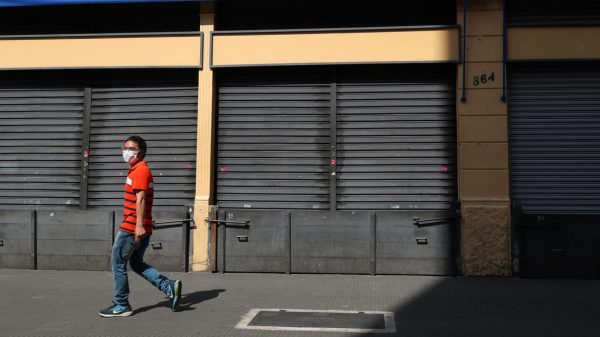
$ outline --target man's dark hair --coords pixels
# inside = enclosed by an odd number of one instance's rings
[[[147,150],[147,146],[146,142],[141,136],[133,135],[131,136],[130,136],[123,142],[125,143],[128,141],[133,141],[137,143],[139,148],[140,148],[140,160],[144,158],[146,154]]]

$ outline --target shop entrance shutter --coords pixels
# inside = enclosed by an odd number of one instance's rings
[[[506,12],[507,24],[512,25],[563,26],[574,25],[578,26],[583,25],[598,25],[600,22],[600,3],[595,0],[584,0],[570,1],[566,2],[561,0],[508,0],[506,3]]]
[[[217,201],[220,208],[237,210],[221,216],[233,219],[249,216],[254,220],[250,231],[242,229],[221,230],[221,268],[230,271],[285,272],[289,270],[289,209],[329,209],[329,183],[328,164],[329,152],[330,86],[327,73],[311,70],[289,70],[283,73],[279,69],[263,70],[258,77],[256,71],[238,71],[234,74],[223,73],[219,85]],[[251,236],[251,244],[246,245],[235,238]]]
[[[456,200],[456,145],[455,100],[454,84],[448,72],[429,71],[420,74],[401,68],[364,68],[343,68],[338,89],[337,134],[339,174],[337,187],[338,209],[349,210],[365,209],[372,210],[447,210],[449,202]]]
[[[509,69],[510,100],[511,188],[512,197],[522,215],[517,217],[520,226],[522,271],[525,276],[556,277],[600,277],[600,250],[597,244],[600,240],[600,124],[600,63],[562,64],[513,64]]]
[[[219,94],[217,202],[221,210],[220,217],[229,220],[251,220],[250,228],[221,228],[219,240],[219,269],[225,271],[322,273],[449,274],[454,273],[453,218],[451,204],[456,198],[455,97],[451,67],[428,66],[408,71],[408,67],[350,67],[231,71],[220,73]],[[330,165],[337,166],[337,172],[330,171]],[[439,74],[422,77],[423,72]]]
[[[549,213],[562,214],[566,213],[587,214],[600,212],[600,64],[580,66],[563,66],[559,65],[543,66],[521,65],[511,67],[510,79],[511,169],[512,197],[520,202],[524,211],[528,213]]]
[[[451,204],[457,199],[456,170],[456,131],[454,74],[448,67],[429,65],[406,67],[347,67],[340,70],[337,91],[337,137],[338,153],[337,210],[375,210],[375,272],[382,274],[421,274],[446,275],[454,273],[455,237],[455,221],[449,218],[455,216]],[[443,219],[432,222],[425,221],[423,226],[415,226],[414,220]]]
[[[80,160],[84,91],[81,81],[71,81],[67,75],[55,76],[45,76],[41,74],[17,73],[3,75],[5,79],[0,82],[0,208],[24,210],[28,208],[43,209],[62,209],[77,208],[80,197]]]
[[[158,222],[185,218],[189,211],[186,206],[193,203],[195,183],[196,124],[197,118],[197,71],[126,71],[18,72],[5,74],[0,84],[0,210],[0,235],[6,248],[0,251],[0,267],[14,267],[22,261],[30,261],[26,266],[42,269],[81,269],[104,270],[109,266],[110,246],[113,239],[114,225],[118,226],[122,211],[123,188],[128,166],[122,159],[120,147],[123,139],[134,133],[147,139],[149,146],[148,157],[156,183],[154,218]],[[155,232],[153,243],[161,249],[148,251],[148,260],[166,270],[180,270],[186,266],[187,232],[178,227]],[[91,107],[89,174],[82,173],[82,152],[86,128],[85,111]],[[87,211],[83,205],[86,182],[88,186]]]
[[[330,87],[327,76],[317,71],[294,71],[283,74],[279,71],[264,71],[257,78],[254,71],[229,77],[223,76],[219,89],[218,150],[217,199],[220,207],[229,208],[280,209],[329,209],[329,182],[328,165],[329,151]]]
[[[149,147],[147,157],[154,177],[156,194],[154,210],[181,210],[184,215],[184,206],[193,203],[195,188],[196,131],[197,115],[197,77],[193,73],[185,74],[159,74],[154,77],[130,75],[105,74],[94,79],[92,89],[89,184],[88,205],[93,208],[122,208],[122,197],[124,180],[127,174],[128,166],[121,157],[121,143],[127,136],[135,134],[144,137]]]

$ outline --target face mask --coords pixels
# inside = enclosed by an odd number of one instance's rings
[[[127,150],[123,150],[123,158],[126,163],[130,163],[129,162],[132,158],[136,157],[139,151]]]

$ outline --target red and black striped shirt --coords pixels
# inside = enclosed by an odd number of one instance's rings
[[[129,169],[125,185],[123,223],[120,226],[120,230],[134,234],[135,234],[136,223],[138,215],[136,209],[136,192],[144,190],[146,191],[145,205],[145,212],[143,220],[143,226],[147,234],[152,234],[152,209],[154,193],[153,178],[150,169],[146,161],[140,161],[134,165]]]

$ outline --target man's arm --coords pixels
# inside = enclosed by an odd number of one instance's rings
[[[146,190],[140,190],[136,192],[136,214],[137,214],[135,234],[136,240],[141,240],[146,233],[145,229],[143,227],[143,223],[145,212]]]

